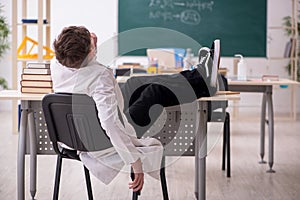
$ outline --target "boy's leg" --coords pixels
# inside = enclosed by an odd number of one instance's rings
[[[164,107],[172,106],[179,104],[178,100],[173,92],[168,88],[162,85],[156,84],[150,84],[145,88],[138,94],[132,95],[139,98],[135,99],[130,99],[128,112],[127,115],[129,114],[131,119],[135,124],[139,126],[144,127],[155,121],[160,115]],[[153,106],[158,105],[160,106]]]
[[[126,84],[123,88],[123,92],[125,101],[125,113],[129,122],[133,125],[137,132],[142,134],[159,117],[164,107],[178,105],[192,102],[201,97],[210,96],[210,92],[207,85],[208,80],[202,77],[205,72],[202,67],[191,71],[184,71],[178,74],[171,75],[157,76],[151,78],[147,77],[135,77]],[[125,87],[128,90],[124,90]]]
[[[151,91],[152,96],[147,95],[148,98],[158,99],[168,99],[171,97],[167,96],[171,93],[165,93],[166,88],[170,90],[177,98],[180,103],[188,103],[193,101],[198,98],[214,95],[215,89],[209,86],[209,80],[206,76],[205,68],[201,67],[195,68],[197,69],[183,71],[179,73],[171,75],[144,76],[138,77],[133,77],[129,79],[121,89],[125,100],[125,107],[131,106],[133,102],[136,101],[141,94],[146,94],[145,90],[146,88]],[[154,87],[154,89],[150,90],[151,87]],[[154,100],[155,104],[158,101]],[[164,100],[164,102],[169,102],[166,100]],[[172,106],[171,104],[165,106]],[[163,87],[160,90],[159,87]],[[156,91],[157,93],[152,92]]]

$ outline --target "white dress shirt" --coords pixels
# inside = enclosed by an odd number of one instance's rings
[[[163,152],[163,148],[160,142],[153,138],[138,139],[134,129],[128,122],[123,112],[124,102],[122,94],[117,82],[114,77],[112,70],[98,63],[95,58],[87,65],[78,69],[73,69],[63,66],[55,58],[51,64],[51,73],[54,92],[82,93],[92,97],[96,104],[98,111],[98,116],[102,126],[112,143],[113,147],[105,150],[94,152],[80,152],[80,157],[85,166],[99,179],[106,184],[110,183],[114,177],[118,174],[121,169],[130,170],[130,167],[124,168],[124,165],[128,165],[135,162],[140,158],[143,164],[143,171],[158,179],[159,177],[159,171]],[[118,109],[120,110],[124,126],[119,118]]]

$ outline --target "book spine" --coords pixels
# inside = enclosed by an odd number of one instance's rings
[[[50,88],[48,87],[52,88],[52,81],[27,81],[22,80],[21,82],[20,80],[20,85],[23,87],[37,87],[46,88]]]
[[[22,93],[33,93],[42,94],[53,93],[53,89],[51,88],[44,88],[28,87],[22,87],[21,90]]]
[[[29,74],[22,74],[21,78],[22,80],[35,81],[51,81],[52,79],[50,75],[45,75]]]
[[[28,68],[31,68],[36,69],[34,68],[45,69],[50,69],[50,64],[46,64],[40,63],[36,64],[38,63],[29,63],[25,66]]]
[[[24,74],[42,74],[47,75],[45,74],[50,74],[50,69],[38,69],[38,68],[36,69],[24,68],[23,71]]]

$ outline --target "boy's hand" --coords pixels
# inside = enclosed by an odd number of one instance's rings
[[[142,167],[142,163],[140,159],[137,160],[137,161],[131,164],[132,170],[133,168],[134,175],[134,179],[133,181],[129,183],[129,189],[133,189],[134,192],[139,191],[141,191],[143,187],[144,181],[144,175]]]

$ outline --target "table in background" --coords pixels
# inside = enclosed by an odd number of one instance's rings
[[[265,125],[267,122],[269,129],[269,158],[268,162],[269,166],[269,170],[266,172],[276,172],[272,169],[274,162],[274,112],[272,96],[273,90],[273,86],[278,85],[288,85],[293,87],[293,91],[295,85],[300,85],[299,82],[294,81],[286,79],[281,79],[277,81],[263,81],[260,79],[251,79],[244,81],[234,80],[228,79],[228,88],[230,91],[247,92],[263,93],[261,112],[260,136],[260,153],[261,159],[260,163],[267,163],[263,160],[265,152]],[[293,94],[292,99],[292,105],[295,109],[296,100],[295,102],[295,94]],[[268,119],[266,119],[266,110],[268,110]],[[268,109],[265,108],[268,106]]]

